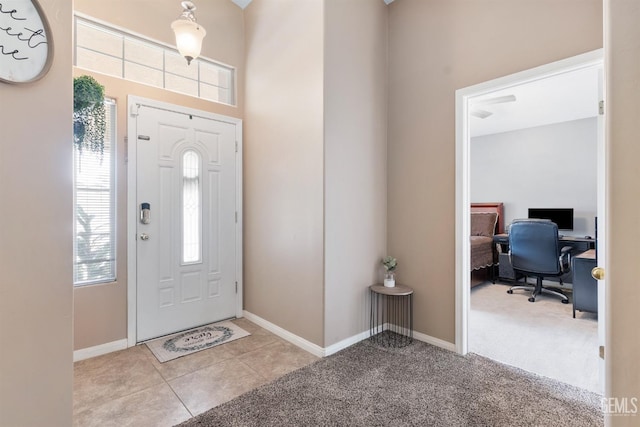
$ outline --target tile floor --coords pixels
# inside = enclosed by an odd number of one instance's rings
[[[74,367],[74,426],[155,426],[172,426],[225,402],[294,370],[310,364],[318,358],[245,319],[235,319],[234,323],[251,333],[251,336],[160,364],[144,344],[121,351],[77,362]]]

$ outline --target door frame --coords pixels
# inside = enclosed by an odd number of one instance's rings
[[[486,94],[565,73],[593,67],[604,68],[604,49],[598,49],[593,51],[485,82],[457,90],[455,96],[456,168],[456,210],[455,229],[456,243],[455,247],[456,263],[455,320],[455,346],[458,353],[463,355],[468,353],[468,315],[470,307],[470,244],[468,236],[470,235],[470,155],[469,106],[472,99]],[[607,178],[599,169],[597,178],[599,190],[601,182]],[[604,152],[604,141],[598,140],[598,154]],[[599,324],[605,320],[605,316],[602,312],[598,317]],[[604,202],[598,194],[598,207]]]
[[[125,144],[127,148],[127,236],[127,346],[131,347],[137,345],[137,236],[136,232],[138,219],[137,200],[137,185],[136,181],[137,171],[137,106],[144,106],[203,118],[218,121],[235,125],[236,149],[236,191],[235,204],[237,215],[235,235],[236,251],[236,278],[237,282],[236,305],[236,317],[242,317],[243,313],[243,225],[243,195],[242,191],[243,161],[242,119],[217,114],[136,96],[129,95],[127,106],[127,139]]]

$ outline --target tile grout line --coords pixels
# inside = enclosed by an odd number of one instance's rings
[[[239,395],[232,398],[232,400],[239,396],[257,388],[272,381],[257,372],[245,363],[235,358],[235,362],[240,363],[248,368],[251,372],[241,375],[237,377],[238,381],[244,378],[253,377],[251,376],[255,375],[265,381],[258,386],[254,387],[250,390],[244,392]],[[177,391],[173,388],[171,383],[167,380],[167,384],[170,388],[173,393],[188,411],[192,419],[199,415],[208,411],[229,401],[229,400],[223,402],[208,408],[202,412],[195,414],[191,411],[187,405],[181,398]],[[197,372],[207,368],[203,368],[190,372],[193,373]],[[171,380],[172,382],[175,378]]]
[[[131,390],[129,389],[121,395],[114,396],[110,397],[106,400],[102,401],[96,405],[94,404],[77,411],[73,408],[73,416],[75,416],[94,409],[97,407],[103,406],[109,403],[126,398],[142,392],[162,384],[159,380],[158,382],[148,384],[147,386],[137,389]],[[157,371],[158,371],[156,367],[150,361],[146,361]],[[162,374],[158,372],[162,381],[167,382],[162,375]],[[126,350],[119,350],[121,351],[127,351]],[[74,362],[74,364],[78,362]]]
[[[252,353],[261,351],[268,347],[281,344],[289,344],[277,336],[268,333],[266,336],[271,336],[274,338],[261,343],[248,351],[241,351],[237,354],[233,351],[224,351],[224,360],[219,360],[215,363],[209,364],[174,378],[168,378],[168,372],[163,373],[162,366],[155,363],[157,358],[144,343],[140,344],[138,349],[129,351],[140,351],[146,356],[140,361],[145,364],[149,363],[159,375],[156,382],[134,391],[128,390],[124,395],[110,398],[106,401],[101,402],[98,406],[100,406],[141,393],[158,386],[166,384],[174,395],[182,405],[191,419],[197,416],[189,407],[181,397],[177,389],[172,386],[172,381],[184,376],[210,367],[217,364],[232,361],[241,365],[247,369],[246,374],[241,377],[248,378],[253,377],[263,385],[272,382],[273,378],[266,376],[240,358],[244,356]],[[74,411],[74,417],[97,408],[91,405],[78,411]],[[257,336],[261,335],[260,330],[249,332],[250,336]],[[236,350],[244,350],[243,344]],[[233,345],[233,341],[224,344]]]
[[[217,364],[226,362],[233,360],[247,367],[253,373],[267,382],[269,382],[269,379],[260,374],[244,362],[238,359],[244,354],[247,354],[265,346],[261,346],[251,351],[236,355],[226,352],[229,357],[212,364],[205,366],[199,368],[170,379],[165,378],[161,371],[152,363],[153,368],[158,372],[164,382],[180,402],[190,415],[192,419],[196,416],[189,408],[187,404],[183,400],[178,393],[173,387],[170,381],[173,381],[184,376],[189,375],[202,370],[207,369]],[[155,357],[151,351],[151,357]],[[188,357],[189,355],[184,356]],[[207,409],[208,410],[214,407]]]
[[[264,379],[267,383],[272,381],[270,379],[264,376],[264,375],[257,371],[248,364],[238,358],[236,358],[237,361],[245,366],[252,372],[259,376],[260,378]],[[244,353],[247,354],[249,353]]]
[[[180,397],[174,389],[169,382],[169,381],[158,368],[157,366],[151,362],[150,362],[153,367],[158,374],[159,374],[163,381],[169,388],[174,395],[183,406],[187,412],[190,416],[190,418],[194,418],[194,415],[185,403]],[[149,348],[149,352],[150,352],[152,357],[157,357],[152,353]]]
[[[166,383],[176,397],[187,411],[190,415],[192,419],[193,418],[196,416],[193,413],[186,404],[181,398],[176,391],[169,382],[165,380],[167,382]]]

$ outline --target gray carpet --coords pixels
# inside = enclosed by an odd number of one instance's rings
[[[472,354],[464,357],[421,342],[416,342],[402,349],[385,349],[365,340],[336,354],[318,361],[202,414],[179,425],[183,427],[208,426],[472,426],[602,426],[604,422],[600,409],[600,396],[582,389],[530,373]]]

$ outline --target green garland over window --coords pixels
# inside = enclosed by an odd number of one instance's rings
[[[82,152],[85,148],[102,156],[104,149],[104,139],[106,128],[106,121],[104,101],[104,86],[100,85],[92,76],[83,75],[74,79],[74,110],[73,114],[74,134],[74,143],[77,149]]]

